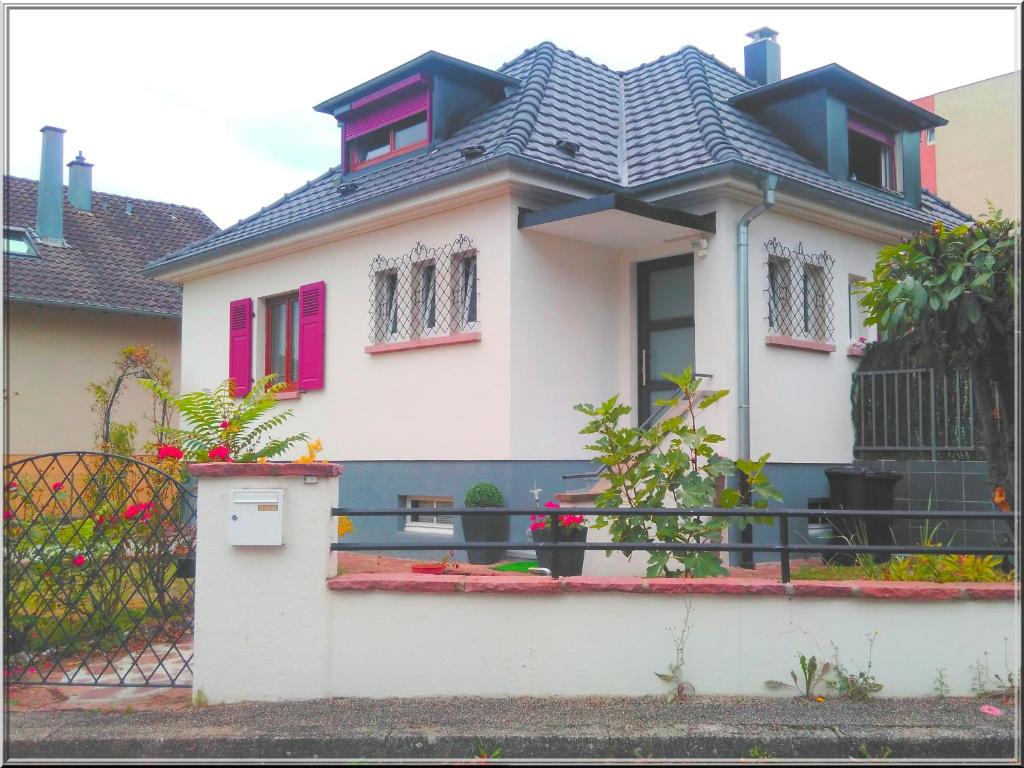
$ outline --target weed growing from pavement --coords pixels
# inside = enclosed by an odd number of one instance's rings
[[[945,668],[940,667],[936,671],[936,675],[934,683],[934,688],[937,697],[941,699],[946,697],[951,692],[945,677]]]
[[[754,745],[749,751],[749,757],[753,759],[773,759],[777,756],[772,752],[762,747]]]
[[[857,754],[851,757],[874,760],[882,760],[890,758],[892,754],[892,749],[888,746],[883,746],[873,755],[866,745],[862,743],[859,747]]]
[[[659,679],[673,686],[673,690],[667,695],[667,701],[671,703],[680,700],[694,693],[694,687],[683,679],[682,675],[685,662],[685,647],[691,628],[692,604],[689,597],[685,597],[685,612],[683,618],[683,625],[677,634],[672,627],[667,628],[672,632],[675,646],[675,660],[668,665],[668,673],[654,673]]]
[[[999,696],[1005,701],[1012,699],[1016,691],[1019,672],[1015,675],[1010,669],[1007,655],[1008,649],[1008,638],[1004,637],[1004,655],[1005,677],[991,672],[987,652],[976,663],[971,666],[973,680],[971,688],[977,697],[988,697]]]
[[[858,669],[856,674],[852,674],[849,670],[844,667],[839,657],[839,648],[832,642],[833,652],[833,676],[825,679],[826,685],[839,695],[858,701],[864,701],[884,687],[871,673],[872,665],[873,648],[878,632],[866,636],[868,640],[868,660],[866,669]]]
[[[483,744],[484,743],[477,737],[474,757],[481,760],[496,759],[501,758],[502,750],[500,747],[493,750]]]
[[[798,655],[802,679],[801,681],[794,670],[789,673],[793,684],[776,680],[768,680],[764,682],[766,686],[774,689],[786,687],[796,689],[802,698],[809,700],[824,700],[820,697],[815,697],[813,692],[817,686],[827,681],[829,675],[832,670],[832,664],[828,661],[819,664],[816,656],[808,657],[802,653]]]
[[[201,688],[193,693],[192,700],[192,706],[198,708],[203,708],[208,706],[208,701],[206,696],[204,690]]]

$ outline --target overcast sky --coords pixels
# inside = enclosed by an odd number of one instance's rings
[[[784,78],[834,61],[903,97],[912,99],[1019,69],[1019,13],[1015,10],[917,10],[841,9],[779,10],[767,6],[755,9],[563,10],[305,10],[7,9],[7,36],[6,173],[36,179],[39,171],[40,127],[47,124],[65,128],[65,163],[80,149],[94,166],[95,190],[197,206],[223,228],[339,163],[339,131],[332,118],[312,111],[313,105],[432,49],[493,69],[544,39],[615,69],[628,69],[692,43],[741,71],[745,33],[764,24],[779,31]]]

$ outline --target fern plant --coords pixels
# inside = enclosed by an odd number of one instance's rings
[[[140,380],[141,384],[179,412],[187,428],[160,428],[160,437],[165,442],[171,442],[181,447],[186,461],[204,462],[217,461],[252,462],[274,458],[284,453],[295,444],[309,440],[305,433],[279,438],[270,437],[270,433],[284,424],[293,414],[291,409],[273,412],[279,406],[274,394],[286,388],[287,383],[273,383],[276,373],[255,380],[249,393],[240,399],[234,396],[234,382],[229,378],[212,390],[202,390],[178,396],[172,395],[166,387],[153,380]]]

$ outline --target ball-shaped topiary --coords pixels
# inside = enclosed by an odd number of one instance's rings
[[[501,492],[498,487],[491,483],[487,482],[479,482],[470,488],[465,496],[464,503],[467,508],[499,508],[504,506],[504,500]]]

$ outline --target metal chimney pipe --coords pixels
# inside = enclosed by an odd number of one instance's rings
[[[80,150],[78,156],[71,162],[67,164],[69,171],[68,195],[69,201],[76,209],[84,211],[91,211],[92,179],[92,172],[93,164],[86,162]]]
[[[43,240],[52,243],[63,243],[63,139],[64,129],[45,125],[40,131],[43,135],[40,173],[37,196],[36,234]]]

